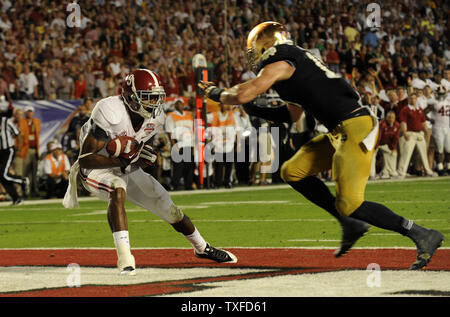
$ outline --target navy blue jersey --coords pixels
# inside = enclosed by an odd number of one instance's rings
[[[288,62],[295,67],[295,71],[289,79],[275,83],[272,87],[280,96],[280,98],[289,103],[293,103],[302,106],[309,113],[331,131],[351,112],[360,107],[358,94],[345,80],[327,68],[320,59],[315,56],[310,52],[295,45],[284,44],[270,47],[265,51],[259,65],[259,70],[272,63],[283,60]]]

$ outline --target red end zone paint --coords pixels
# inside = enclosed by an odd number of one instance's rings
[[[209,277],[139,284],[135,285],[87,285],[76,288],[61,287],[50,289],[41,289],[0,294],[0,297],[113,297],[147,296],[188,292],[203,289],[197,284],[221,281],[243,280],[247,279],[278,276],[341,270],[346,269],[366,269],[369,263],[378,263],[382,269],[407,269],[415,261],[416,251],[411,249],[354,249],[342,258],[336,259],[333,255],[333,250],[310,249],[261,248],[255,249],[231,248],[226,249],[234,253],[239,259],[238,263],[232,264],[218,264],[194,257],[192,249],[150,249],[133,251],[138,267],[156,267],[179,268],[202,267],[233,267],[274,268],[268,272],[248,273],[227,276]],[[64,250],[0,250],[0,266],[66,266],[71,263],[77,263],[81,266],[91,266],[116,267],[116,250],[74,249]],[[450,271],[450,250],[442,249],[437,251],[427,269]]]
[[[226,248],[238,257],[238,263],[232,264],[217,264],[207,260],[196,258],[191,249],[145,249],[131,250],[136,260],[137,267],[168,267],[172,268],[195,267],[214,267],[218,266],[237,267],[280,268],[315,268],[334,269],[357,268],[365,269],[369,263],[376,263],[385,269],[407,269],[416,259],[416,250],[410,249],[353,249],[346,255],[338,259],[333,256],[333,249],[301,249],[279,248]],[[71,263],[76,263],[82,266],[116,267],[116,250],[110,249],[84,249],[28,250],[19,249],[17,250],[0,250],[0,266],[66,266]],[[450,270],[450,249],[441,249],[436,252],[427,268],[431,270]]]

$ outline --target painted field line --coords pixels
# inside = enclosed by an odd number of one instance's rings
[[[251,186],[237,187],[229,189],[201,189],[189,191],[178,191],[170,192],[170,196],[188,195],[211,194],[220,193],[239,192],[252,191],[250,192],[259,191],[285,189],[291,189],[290,185],[284,184],[275,184],[277,185],[257,186]],[[377,180],[368,180],[369,185],[374,185],[388,183],[411,182],[432,182],[427,185],[440,185],[442,184],[449,185],[450,176],[442,176],[438,178],[422,177],[413,177],[400,180],[399,179]],[[46,200],[27,200],[23,203],[26,205],[33,205],[62,203],[62,199],[48,199]],[[79,201],[100,201],[97,197],[79,197]],[[0,202],[0,207],[9,206],[12,202]],[[324,182],[328,186],[334,186],[334,182]]]
[[[260,223],[293,222],[336,222],[335,218],[325,219],[303,219],[299,218],[297,219],[194,219],[193,218],[194,222],[217,223],[232,223],[234,222],[239,223],[244,222],[255,223],[262,222]],[[15,222],[0,222],[0,225],[29,225],[50,224],[93,223],[103,223],[108,222],[106,218],[103,220],[71,220],[49,221],[37,221]],[[163,223],[164,221],[160,219],[143,219],[139,220],[135,219],[128,220],[129,223]],[[441,222],[449,219],[415,219],[414,222]]]
[[[291,239],[286,241],[293,242],[340,242],[341,240],[323,239]]]
[[[318,246],[313,247],[305,246],[282,246],[284,247],[276,246],[261,247],[255,246],[256,247],[240,246],[232,246],[220,245],[219,248],[240,249],[244,250],[253,249],[292,249],[323,250],[336,249],[336,247]],[[20,251],[27,250],[94,250],[117,250],[113,247],[26,247],[24,248],[0,248],[0,250],[16,250]],[[402,247],[398,246],[388,247],[374,247],[369,246],[365,247],[352,247],[352,249],[367,250],[416,250],[416,247]],[[192,250],[192,247],[132,247],[131,250]],[[441,247],[437,250],[450,250],[450,247]]]

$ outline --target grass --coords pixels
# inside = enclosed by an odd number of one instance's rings
[[[337,222],[327,213],[309,202],[291,188],[284,186],[273,186],[264,190],[230,191],[219,193],[212,192],[189,194],[174,194],[172,198],[192,220],[206,240],[219,247],[335,247],[339,245],[341,231]],[[59,203],[33,204],[14,207],[4,206],[0,207],[0,248],[52,248],[113,247],[113,240],[106,218],[106,203],[99,200],[80,201],[80,208],[66,209]],[[404,217],[411,219],[421,225],[439,230],[447,237],[450,233],[450,177],[427,179],[399,182],[373,182],[368,184],[366,192],[366,200],[382,203]],[[188,242],[170,226],[149,212],[128,202],[126,206],[132,247],[191,247]],[[368,235],[358,242],[357,247],[413,247],[411,240],[393,232],[372,227]],[[334,193],[334,186],[329,187]]]

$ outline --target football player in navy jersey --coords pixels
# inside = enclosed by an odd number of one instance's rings
[[[366,107],[361,106],[359,95],[347,82],[324,65],[321,60],[308,51],[293,44],[284,26],[276,22],[262,22],[252,29],[247,38],[247,57],[249,65],[257,76],[245,82],[226,89],[219,88],[210,82],[201,82],[199,86],[208,98],[220,103],[233,105],[242,104],[249,115],[257,116],[275,122],[296,122],[304,111],[313,116],[328,129],[329,133],[317,136],[300,148],[294,156],[281,166],[281,178],[312,202],[326,210],[340,222],[343,230],[341,246],[334,254],[339,257],[346,253],[369,228],[368,224],[397,232],[412,239],[417,247],[417,259],[409,269],[420,269],[425,267],[444,239],[443,235],[438,231],[424,228],[396,214],[388,208],[378,203],[366,201],[364,195],[375,144],[378,134],[378,121]],[[280,107],[272,108],[260,106],[252,101],[270,88],[274,89],[286,104]],[[326,185],[314,175],[332,168],[333,179],[336,185],[336,197],[331,193]]]

